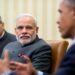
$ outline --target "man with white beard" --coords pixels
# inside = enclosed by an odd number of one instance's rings
[[[24,63],[26,63],[28,62],[21,58],[22,55],[25,55],[29,57],[32,63],[36,70],[44,71],[45,72],[49,73],[50,68],[51,64],[50,61],[51,63],[51,49],[49,45],[43,40],[39,38],[37,34],[38,32],[38,28],[35,18],[30,14],[21,14],[17,17],[16,21],[16,25],[15,29],[17,41],[10,43],[4,48],[4,52],[6,50],[8,50],[9,54],[9,58],[12,60]]]

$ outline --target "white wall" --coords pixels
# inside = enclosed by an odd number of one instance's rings
[[[39,31],[39,33],[38,33],[40,37],[41,37],[48,40],[51,39],[61,39],[60,36],[60,35],[57,28],[56,20],[58,15],[57,12],[58,0],[0,0],[0,14],[2,17],[5,23],[5,26],[8,31],[12,33],[14,33],[15,19],[18,14],[23,13],[30,13],[34,15],[37,19],[39,28],[40,28]]]

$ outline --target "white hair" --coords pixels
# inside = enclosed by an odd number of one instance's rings
[[[16,18],[17,21],[19,18],[26,17],[32,17],[34,21],[34,23],[37,27],[37,20],[36,19],[32,14],[28,13],[23,13],[19,14]]]

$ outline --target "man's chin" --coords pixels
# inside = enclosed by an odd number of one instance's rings
[[[28,40],[25,41],[25,40],[21,41],[20,41],[22,45],[25,45],[30,43],[32,41],[30,40],[26,41]]]
[[[66,35],[61,35],[62,38],[66,39],[71,38],[69,36],[65,34]]]

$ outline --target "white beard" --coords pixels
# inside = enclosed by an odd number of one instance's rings
[[[19,42],[23,45],[25,45],[32,42],[34,39],[35,41],[36,35],[34,35],[30,38],[26,39],[22,39],[16,36],[18,42]]]

